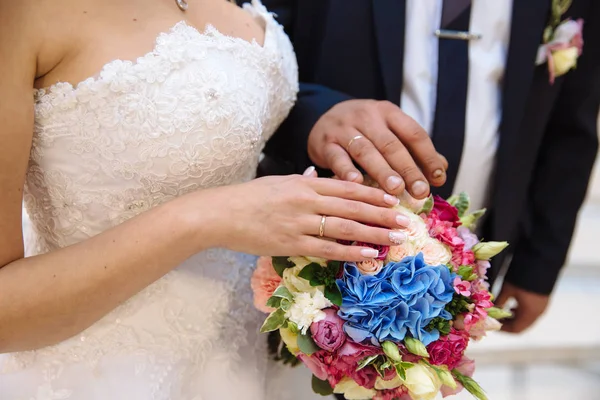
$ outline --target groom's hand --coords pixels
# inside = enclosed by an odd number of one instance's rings
[[[501,321],[503,322],[502,330],[506,332],[515,333],[520,333],[532,326],[536,321],[544,312],[547,308],[549,301],[549,296],[535,293],[527,291],[505,281],[501,291],[496,301],[496,305],[502,308],[506,305],[507,301],[512,298],[517,301],[517,306],[512,310],[514,314],[513,318]]]
[[[320,118],[311,131],[308,141],[308,153],[313,162],[320,167],[332,170],[341,179],[357,182],[362,182],[363,177],[354,164],[353,159],[359,165],[389,193],[399,194],[406,188],[413,197],[421,200],[430,194],[429,184],[439,187],[445,183],[446,177],[447,161],[435,149],[428,135],[423,128],[394,104],[386,101],[366,100],[350,100],[337,104]]]

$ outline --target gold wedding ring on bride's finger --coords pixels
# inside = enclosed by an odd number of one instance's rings
[[[324,214],[321,218],[321,220],[319,228],[319,237],[324,237],[324,233],[326,221],[326,217],[327,218]]]
[[[347,153],[349,153],[350,147],[354,142],[364,137],[363,135],[358,135],[354,137],[347,143],[346,149]]]

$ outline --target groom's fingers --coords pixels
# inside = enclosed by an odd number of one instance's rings
[[[355,166],[351,158],[345,150],[339,145],[335,143],[329,143],[325,145],[324,152],[324,156],[330,168],[334,174],[344,180],[359,183],[363,183],[363,177],[362,175]]]
[[[440,186],[444,184],[446,180],[446,173],[447,165],[437,152],[428,134],[416,121],[406,114],[398,107],[392,103],[382,102],[387,123],[389,127],[408,150],[412,157],[416,162],[424,173],[428,181],[434,186]]]

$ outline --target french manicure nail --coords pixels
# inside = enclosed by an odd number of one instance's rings
[[[396,221],[398,225],[405,227],[406,227],[410,224],[410,220],[407,216],[403,215],[397,215],[396,217]]]
[[[388,194],[384,194],[384,202],[392,206],[395,206],[399,204],[399,199],[396,197]]]
[[[411,187],[413,194],[417,195],[421,195],[427,193],[428,189],[428,185],[424,182],[419,180],[419,181],[414,182]]]
[[[305,171],[304,170],[303,176],[309,176],[315,171],[315,167],[313,166],[308,167]]]
[[[379,256],[379,251],[375,249],[369,248],[364,248],[360,250],[361,255],[366,258],[375,258]]]
[[[359,174],[356,172],[351,172],[347,174],[347,180],[352,182],[357,180],[359,178]]]
[[[401,178],[396,176],[391,176],[387,179],[386,183],[389,190],[394,190],[398,188],[402,183],[403,182]]]
[[[389,234],[389,240],[393,243],[397,244],[401,244],[406,240],[406,236],[404,233],[395,231],[391,231]]]

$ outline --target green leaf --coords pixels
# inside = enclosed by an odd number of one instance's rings
[[[261,334],[262,333],[270,332],[278,329],[285,323],[286,319],[284,310],[278,309],[269,315],[263,324],[260,330]]]
[[[464,216],[460,218],[461,225],[467,228],[472,230],[476,227],[479,220],[486,213],[486,209],[482,209],[473,212]]]
[[[398,374],[403,381],[406,381],[406,369],[404,368],[400,365],[396,365],[396,370]]]
[[[417,339],[408,337],[406,337],[405,340],[405,345],[408,351],[413,354],[423,357],[429,357],[429,355],[425,346],[422,342]]]
[[[399,350],[398,346],[394,343],[390,341],[386,341],[382,343],[382,348],[386,356],[390,359],[395,362],[400,362],[402,361],[402,357]]]
[[[306,334],[299,334],[297,339],[298,347],[302,353],[310,356],[315,352],[319,350],[319,348],[314,341],[310,333]]]
[[[286,299],[290,301],[293,301],[294,296],[293,295],[285,286],[279,286],[274,292],[272,296]]]
[[[325,284],[321,280],[320,276],[324,267],[317,263],[310,263],[303,268],[298,275],[300,277],[310,282],[311,286],[318,286]]]
[[[329,383],[328,381],[324,381],[320,379],[313,375],[312,378],[312,388],[315,393],[324,396],[329,396],[333,394],[333,389]]]
[[[342,295],[340,290],[336,283],[331,284],[333,285],[326,286],[324,292],[324,296],[335,305],[339,307],[343,306],[342,305]]]
[[[510,311],[495,307],[490,307],[492,308],[487,309],[488,316],[495,319],[499,320],[509,318],[513,316],[513,313]]]
[[[465,213],[468,209],[470,205],[470,199],[467,193],[463,192],[461,192],[458,196],[458,197],[454,205],[458,210],[458,215],[459,217],[463,217]]]
[[[288,312],[292,305],[292,302],[284,298],[281,299],[280,307],[282,310]]]
[[[412,368],[414,365],[414,363],[406,362],[402,362],[398,364],[401,368],[406,369],[404,370]]]
[[[429,214],[433,208],[434,203],[433,196],[430,195],[427,199],[423,205],[421,209],[417,214],[418,215],[425,213],[425,214]]]
[[[299,333],[299,330],[297,324],[291,321],[288,321],[287,323],[287,327],[292,333],[297,334]]]
[[[473,272],[473,267],[464,265],[460,266],[457,272],[458,275],[464,280],[470,281],[471,279],[470,278],[474,275]]]
[[[466,390],[473,395],[476,399],[481,400],[488,400],[488,399],[485,393],[478,383],[471,378],[467,376],[462,374],[455,369],[452,372],[453,375],[459,383],[461,383]]]
[[[293,263],[289,261],[288,257],[272,257],[272,262],[274,269],[279,276],[282,277],[283,275],[283,271],[288,268],[294,267]]]
[[[362,360],[358,363],[358,367],[357,367],[356,371],[358,371],[364,368],[374,362],[379,356],[380,355],[374,355],[367,357]]]
[[[266,306],[271,307],[277,309],[278,307],[279,309],[281,304],[282,298],[278,297],[270,297],[267,302],[266,305]]]

